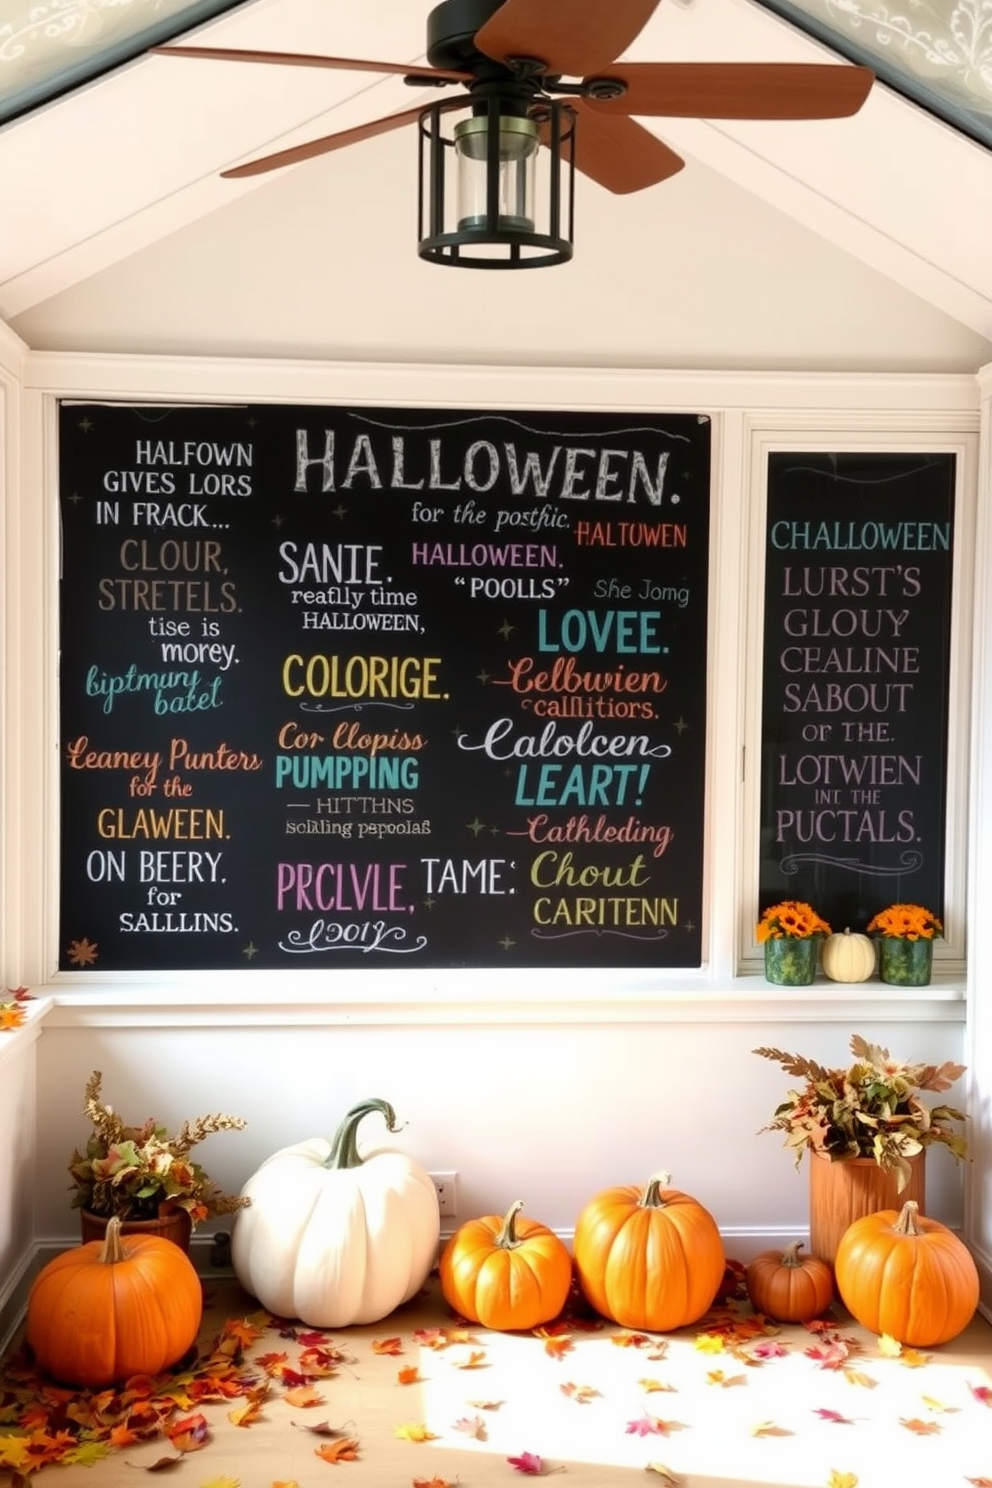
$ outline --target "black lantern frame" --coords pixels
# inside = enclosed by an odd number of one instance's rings
[[[557,265],[571,260],[574,240],[575,111],[564,101],[544,98],[534,101],[522,116],[519,105],[496,89],[484,98],[442,100],[427,107],[419,117],[418,252],[425,261],[459,267],[493,269],[520,269]],[[500,153],[501,120],[519,123],[522,118],[531,120],[541,141],[537,151],[534,224],[501,215],[501,173],[507,166]],[[470,221],[458,222],[457,124],[486,119],[486,129],[472,131],[484,147],[485,207],[473,213]]]

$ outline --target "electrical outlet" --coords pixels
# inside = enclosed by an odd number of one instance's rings
[[[434,1172],[429,1175],[433,1181],[437,1195],[440,1217],[455,1217],[457,1213],[457,1172],[448,1172]]]

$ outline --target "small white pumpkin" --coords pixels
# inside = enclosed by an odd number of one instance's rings
[[[822,945],[821,962],[825,976],[836,982],[853,983],[868,980],[875,972],[875,945],[868,936],[858,933],[852,933],[848,927],[841,933],[834,933],[825,938]]]
[[[419,1291],[436,1260],[440,1234],[439,1206],[432,1178],[412,1159],[399,1151],[379,1151],[360,1156],[355,1133],[362,1118],[375,1110],[385,1117],[389,1131],[397,1130],[394,1109],[384,1101],[371,1098],[348,1111],[332,1140],[316,1137],[281,1149],[265,1160],[241,1191],[252,1203],[237,1213],[232,1233],[232,1264],[240,1284],[274,1314],[326,1329],[379,1321]]]

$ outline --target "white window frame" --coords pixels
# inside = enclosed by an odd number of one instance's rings
[[[839,423],[807,416],[801,420],[749,421],[748,576],[748,630],[741,804],[743,816],[740,914],[738,924],[738,970],[741,975],[761,970],[762,951],[753,934],[758,908],[761,754],[762,668],[766,524],[769,456],[774,453],[936,453],[953,455],[955,462],[947,767],[944,935],[934,945],[935,974],[958,979],[965,975],[968,836],[967,808],[970,762],[972,639],[979,435],[949,428],[947,419],[899,418],[883,429],[877,420]]]

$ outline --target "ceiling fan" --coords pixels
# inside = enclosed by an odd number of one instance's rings
[[[221,175],[235,180],[275,170],[416,123],[421,137],[420,252],[426,259],[470,267],[529,267],[565,261],[572,253],[574,170],[614,193],[636,192],[675,175],[685,162],[634,117],[688,117],[747,120],[816,120],[852,116],[864,102],[875,78],[869,68],[839,64],[617,62],[649,21],[660,0],[441,0],[427,17],[427,66],[316,55],[179,45],[152,48],[158,55],[398,74],[415,87],[460,85],[468,94],[385,116],[224,170]],[[547,161],[547,220],[538,231],[535,176],[538,156]]]

